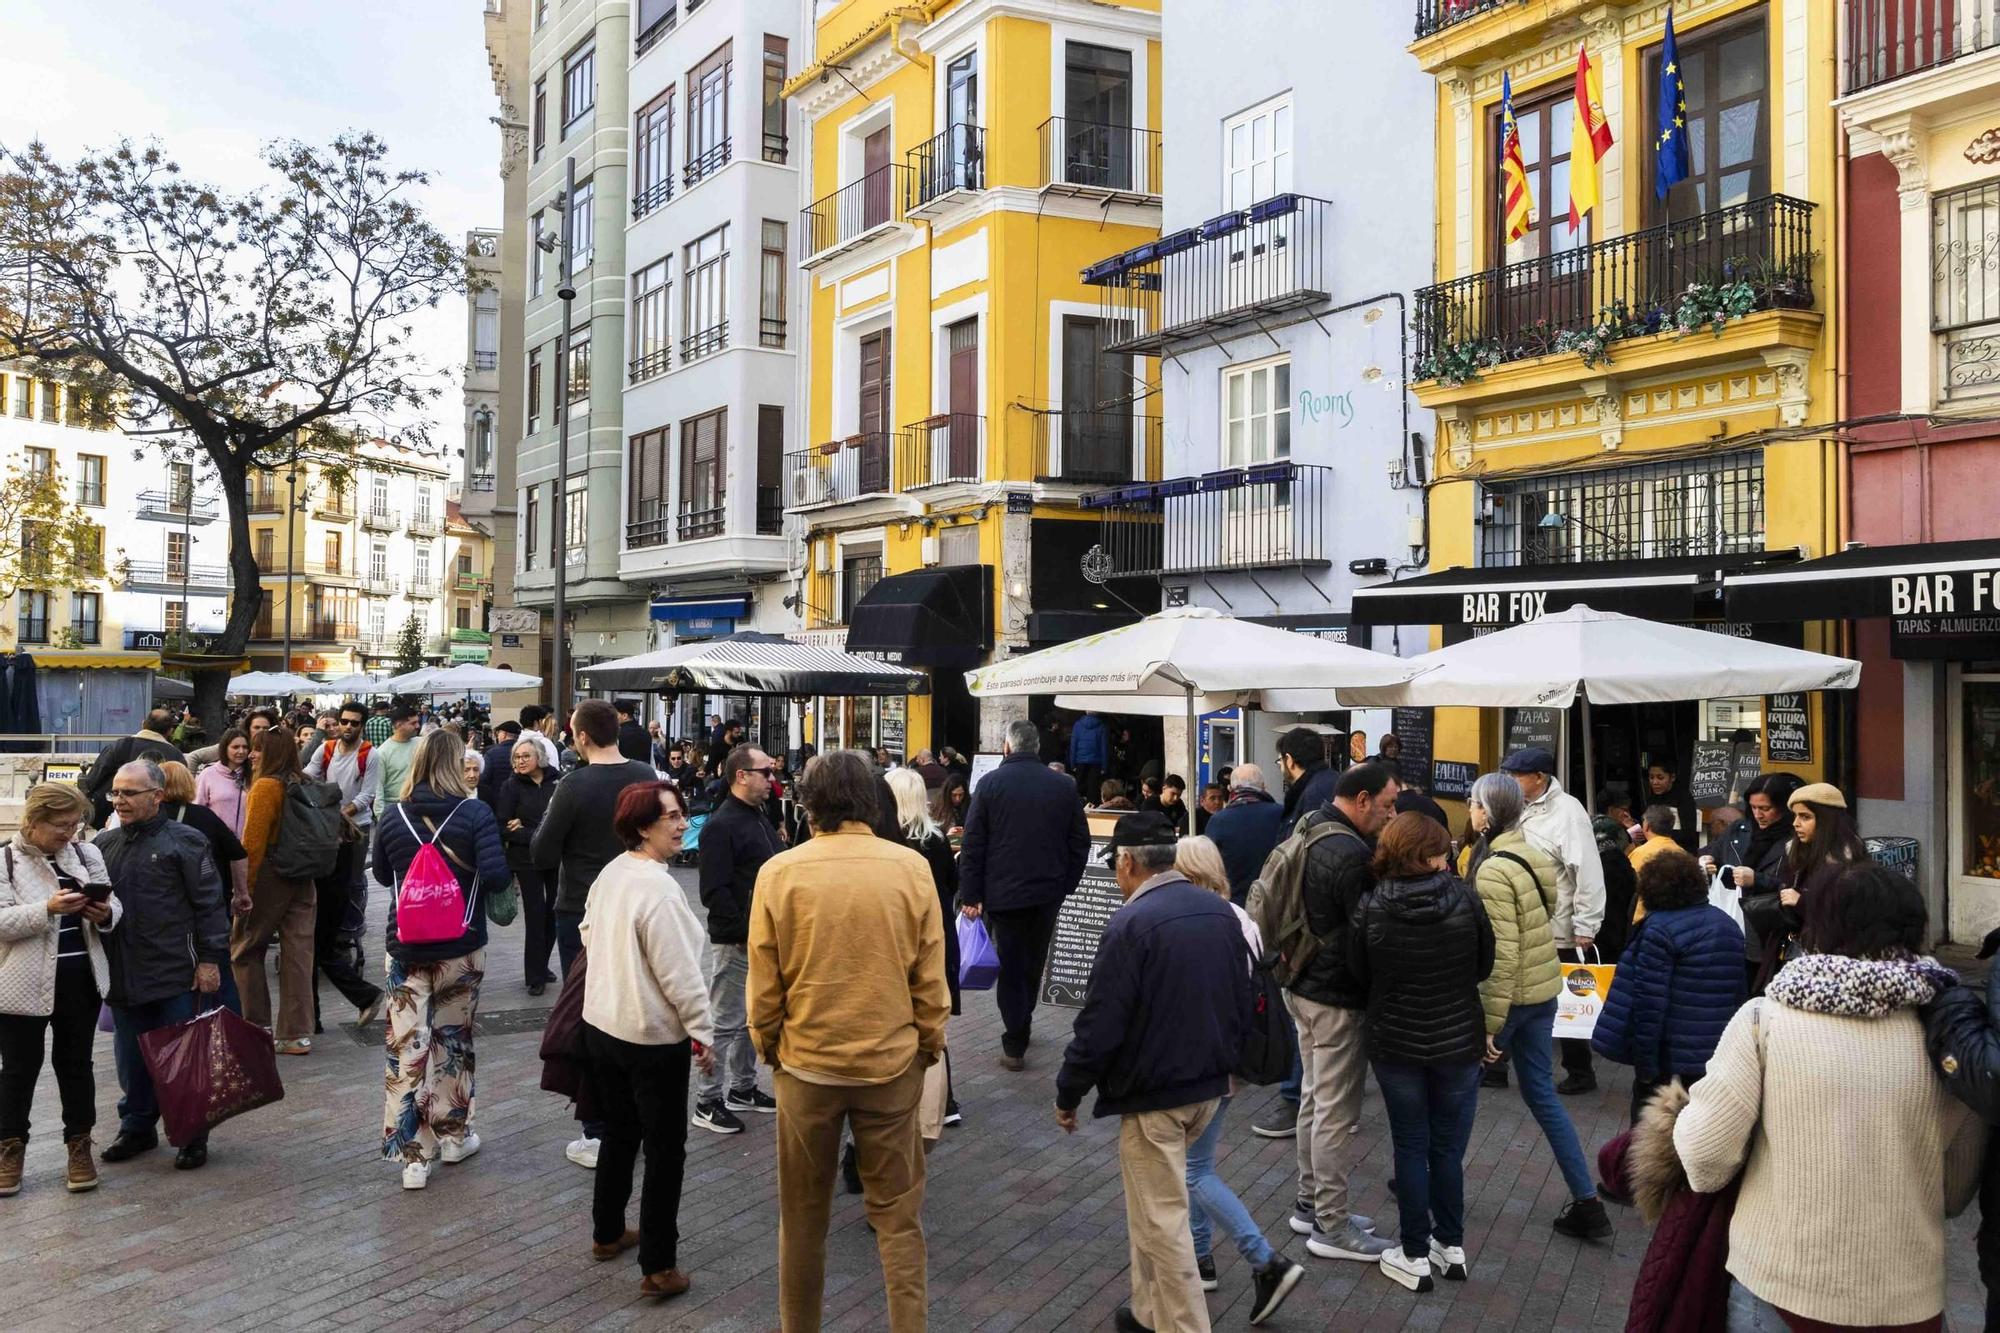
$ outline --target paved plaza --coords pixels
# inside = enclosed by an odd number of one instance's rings
[[[404,1193],[395,1168],[377,1159],[382,1073],[379,1033],[329,1028],[309,1058],[281,1060],[287,1100],[219,1128],[206,1170],[176,1174],[169,1150],[110,1168],[95,1194],[65,1195],[53,1078],[43,1074],[23,1193],[0,1204],[0,1271],[7,1272],[5,1330],[580,1329],[766,1330],[777,1327],[774,1118],[751,1115],[748,1133],[724,1139],[691,1127],[679,1263],[695,1281],[689,1295],[659,1306],[639,1298],[636,1265],[593,1263],[588,1254],[591,1175],[562,1157],[575,1128],[561,1100],[538,1089],[539,1007],[521,984],[519,924],[496,933],[482,1002],[476,1123],[485,1147],[467,1164],[435,1168],[428,1191]],[[1045,1010],[1025,1075],[998,1069],[998,1022],[989,994],[974,994],[951,1029],[957,1094],[966,1115],[932,1154],[926,1207],[934,1330],[1105,1330],[1129,1289],[1114,1123],[1087,1121],[1075,1137],[1062,1136],[1051,1119],[1052,1080],[1070,1014]],[[1293,1192],[1293,1142],[1257,1139],[1247,1127],[1275,1092],[1256,1088],[1235,1104],[1219,1169],[1309,1277],[1267,1327],[1278,1329],[1619,1329],[1647,1236],[1634,1213],[1614,1208],[1614,1240],[1590,1245],[1555,1236],[1548,1225],[1564,1198],[1551,1156],[1515,1091],[1483,1093],[1467,1163],[1469,1280],[1417,1297],[1366,1266],[1312,1258],[1284,1225]],[[857,1331],[887,1327],[879,1270],[859,1198],[837,1196],[829,1248],[826,1328]],[[1386,1123],[1371,1083],[1360,1146],[1355,1208],[1393,1222]],[[1629,1071],[1600,1063],[1601,1091],[1567,1103],[1590,1152],[1622,1125]],[[1953,1224],[1952,1328],[1979,1328],[1982,1306],[1971,1253],[1977,1210]],[[1208,1302],[1217,1329],[1247,1326],[1250,1274],[1235,1253],[1218,1253],[1222,1287]],[[100,1147],[116,1129],[110,1039],[98,1041]],[[328,1018],[353,1014],[328,987]]]

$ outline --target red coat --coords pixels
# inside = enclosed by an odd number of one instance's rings
[[[1729,1230],[1741,1177],[1713,1195],[1690,1190],[1672,1140],[1674,1122],[1689,1097],[1677,1078],[1653,1096],[1621,1147],[1616,1139],[1599,1154],[1600,1171],[1613,1191],[1631,1196],[1654,1230],[1637,1277],[1628,1310],[1627,1333],[1701,1333],[1725,1327],[1730,1276],[1726,1269]]]

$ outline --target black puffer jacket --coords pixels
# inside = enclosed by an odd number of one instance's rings
[[[1978,1269],[1988,1292],[1986,1327],[1995,1328],[2000,1317],[2000,967],[1990,971],[1983,993],[1969,986],[1954,986],[1941,993],[1921,1011],[1926,1024],[1928,1051],[1948,1090],[1992,1127],[1984,1161],[1981,1191],[1981,1220],[1977,1236]],[[2000,929],[1988,934],[1978,957],[1989,958],[2000,948]]]
[[[1481,1059],[1485,1050],[1485,1022],[1477,986],[1492,970],[1495,951],[1494,936],[1479,897],[1451,871],[1439,871],[1422,878],[1385,880],[1364,900],[1348,945],[1349,968],[1367,992],[1367,1036],[1370,1059],[1386,1063],[1425,1065],[1463,1064]]]
[[[1286,988],[1303,999],[1334,1007],[1360,1009],[1367,1004],[1367,986],[1352,974],[1349,946],[1353,927],[1364,899],[1376,886],[1370,865],[1374,852],[1373,839],[1363,837],[1340,808],[1329,806],[1301,819],[1300,835],[1321,821],[1338,825],[1341,831],[1320,838],[1307,850],[1301,892],[1307,925],[1319,940],[1319,949]]]

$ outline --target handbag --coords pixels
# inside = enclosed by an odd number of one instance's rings
[[[483,894],[484,910],[490,923],[502,927],[512,924],[518,915],[520,904],[518,882],[511,877],[504,888]],[[433,836],[434,843],[451,863],[473,875],[477,885],[477,871],[466,863],[447,845],[435,841],[438,830],[427,815],[423,819]]]
[[[187,1021],[146,1032],[139,1037],[140,1052],[153,1081],[168,1140],[177,1148],[201,1138],[223,1121],[284,1098],[271,1034],[218,1005]]]
[[[962,990],[986,990],[994,986],[999,969],[999,959],[982,920],[961,916],[956,926],[961,956],[959,981]]]

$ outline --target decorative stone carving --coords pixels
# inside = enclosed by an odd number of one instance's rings
[[[1602,448],[1606,451],[1615,451],[1622,445],[1624,401],[1622,394],[1614,388],[1592,399],[1597,412],[1597,420]]]
[[[1810,400],[1807,372],[1811,354],[1803,349],[1786,348],[1765,352],[1764,359],[1774,375],[1778,393],[1778,406],[1781,425],[1791,428],[1804,426],[1808,420]]]
[[[1897,170],[1899,179],[1898,189],[1901,206],[1904,210],[1916,210],[1928,207],[1929,196],[1927,167],[1924,160],[1927,136],[1921,127],[1912,122],[1907,121],[1881,132],[1882,153]]]
[[[1985,130],[1971,141],[1964,151],[1965,158],[1972,163],[1983,165],[2000,164],[2000,127],[1993,127]]]
[[[1454,469],[1461,472],[1469,468],[1473,460],[1472,423],[1469,417],[1461,412],[1446,412],[1440,411],[1439,421],[1446,434],[1449,458]]]

